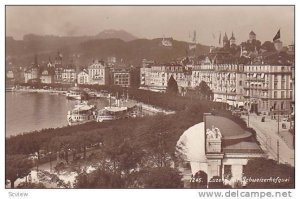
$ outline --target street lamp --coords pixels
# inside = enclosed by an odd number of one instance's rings
[[[249,126],[250,115],[251,101],[251,84],[249,84],[249,99],[248,112],[248,128]]]

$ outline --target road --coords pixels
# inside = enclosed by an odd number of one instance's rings
[[[281,122],[280,125],[280,133],[278,134],[278,125],[276,120],[272,120],[268,117],[266,117],[266,121],[265,122],[261,122],[261,120],[262,116],[257,116],[253,114],[251,114],[249,118],[249,126],[255,130],[257,135],[257,139],[260,143],[262,148],[267,154],[271,159],[277,160],[277,152],[278,150],[279,152],[279,162],[282,163],[287,163],[291,165],[292,166],[294,166],[294,150],[292,146],[292,141],[291,136],[287,130],[281,128]],[[242,116],[243,119],[247,122],[248,118],[247,116]],[[278,149],[278,147],[277,140],[279,144],[279,150]],[[284,135],[286,136],[281,136]]]

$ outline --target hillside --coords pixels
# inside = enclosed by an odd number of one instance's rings
[[[70,63],[72,58],[77,57],[76,63],[80,64],[82,66],[89,64],[95,59],[105,59],[110,56],[115,56],[119,61],[121,60],[127,64],[132,64],[138,67],[141,63],[142,59],[148,59],[155,60],[158,62],[168,62],[179,57],[183,57],[187,55],[188,43],[180,41],[173,40],[173,47],[165,47],[161,45],[161,38],[151,40],[145,39],[138,39],[127,41],[122,40],[118,38],[116,39],[98,39],[99,35],[92,37],[83,36],[81,37],[67,37],[49,36],[25,35],[23,40],[15,40],[10,37],[6,37],[6,60],[7,66],[10,61],[13,65],[17,65],[28,66],[33,62],[33,58],[36,53],[38,56],[38,62],[41,64],[48,62],[49,57],[53,60],[58,51],[62,53],[64,64]],[[198,44],[196,51],[197,55],[209,52],[209,47]]]
[[[96,38],[99,39],[109,39],[116,38],[120,39],[124,41],[131,41],[139,38],[137,38],[137,37],[123,30],[119,30],[109,29],[107,30],[105,30],[96,35]]]

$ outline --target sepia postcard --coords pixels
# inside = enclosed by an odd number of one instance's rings
[[[295,189],[295,5],[262,5],[258,6],[228,5],[147,6],[137,5],[5,5],[5,186],[6,190],[25,189],[197,189],[200,198],[210,198],[206,189],[231,190],[226,197],[230,198],[236,189]],[[289,197],[290,192],[284,190],[268,197]],[[255,197],[252,192],[241,192],[239,197]]]

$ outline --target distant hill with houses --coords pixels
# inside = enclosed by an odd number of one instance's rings
[[[139,39],[125,31],[106,30],[94,36],[85,36],[63,37],[50,35],[44,36],[29,34],[24,36],[22,40],[16,40],[11,37],[6,37],[6,66],[13,65],[27,66],[33,63],[35,54],[37,54],[39,64],[46,64],[49,60],[53,60],[59,51],[63,56],[63,63],[67,65],[73,61],[81,66],[85,66],[90,63],[95,59],[101,60],[105,60],[109,57],[116,57],[118,61],[129,65],[140,66],[142,59],[147,59],[154,60],[158,62],[169,62],[179,57],[185,57],[189,52],[189,42],[178,41],[171,38],[169,39],[173,46],[164,46],[162,43],[163,38],[151,39]],[[196,50],[192,52],[198,55],[204,54],[209,52],[209,46],[197,44]]]

